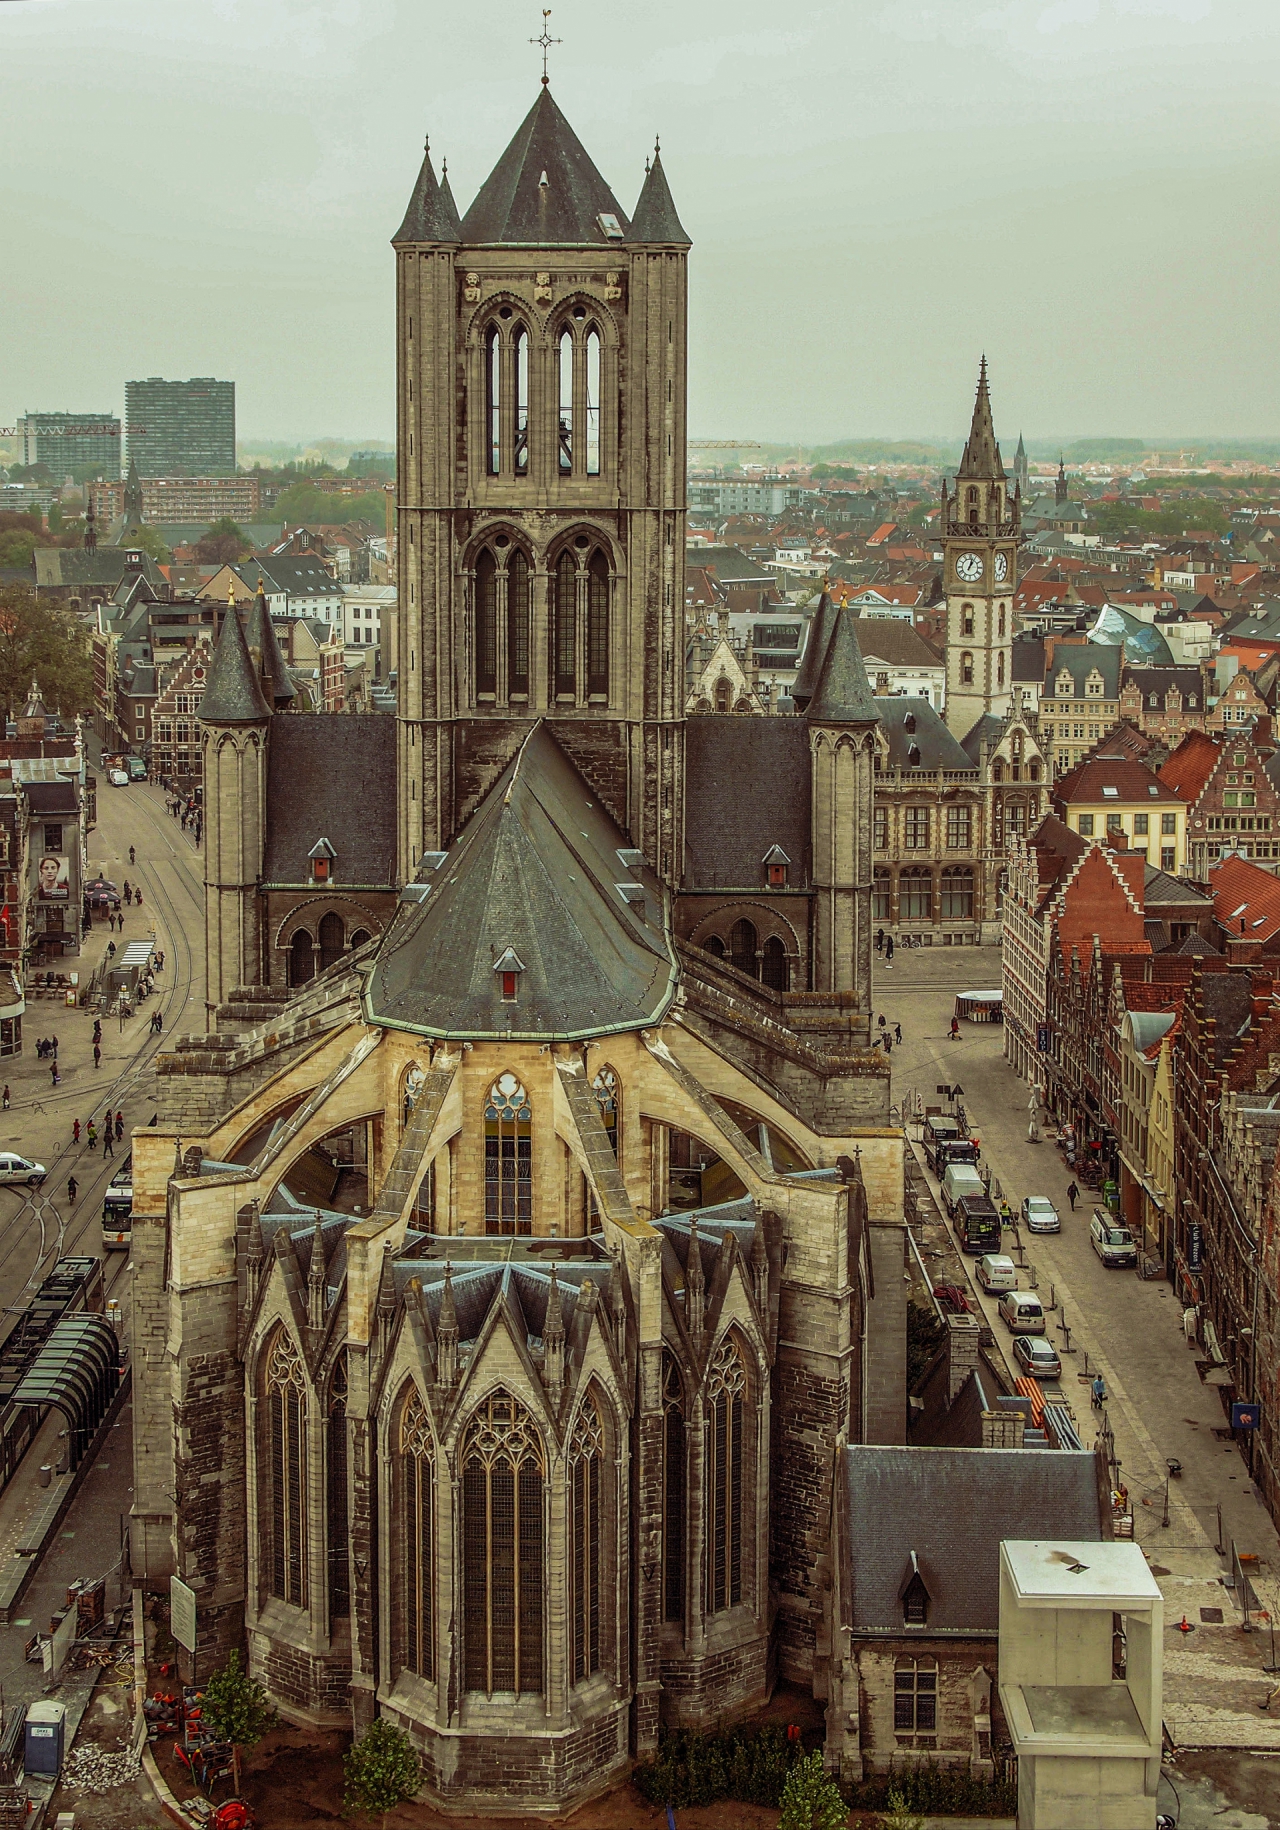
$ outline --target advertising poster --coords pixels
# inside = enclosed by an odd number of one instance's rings
[[[49,902],[66,902],[69,898],[69,884],[70,878],[69,857],[65,854],[45,853],[40,858],[38,865],[38,900]]]

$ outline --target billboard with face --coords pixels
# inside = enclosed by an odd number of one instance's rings
[[[38,866],[38,897],[42,901],[66,902],[69,898],[69,882],[70,878],[69,857],[65,854],[46,853],[41,856]]]

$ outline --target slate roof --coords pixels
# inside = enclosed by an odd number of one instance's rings
[[[1144,900],[1147,907],[1170,905],[1180,907],[1198,905],[1207,911],[1213,898],[1196,889],[1190,882],[1147,864],[1144,880]]]
[[[1002,1539],[1092,1541],[1101,1539],[1094,1461],[1091,1452],[1042,1448],[1000,1449],[859,1445],[845,1449],[845,1523],[853,1574],[852,1594],[844,1598],[847,1623],[856,1631],[904,1634],[901,1595],[914,1551],[930,1600],[925,1635],[950,1632],[997,1634],[999,1621],[999,1547]]]
[[[942,669],[943,661],[908,622],[893,618],[858,618],[854,622],[854,633],[864,660],[870,659],[886,663],[891,666]]]
[[[271,716],[250,657],[239,615],[230,610],[223,618],[222,628],[211,658],[199,714],[204,724],[231,724],[265,722]]]
[[[365,996],[370,1022],[460,1039],[565,1040],[649,1026],[662,1018],[676,992],[677,972],[663,887],[565,753],[546,722],[539,721],[480,805],[438,869],[426,879],[426,899],[403,905],[381,948]],[[496,963],[510,948],[519,960],[516,1002],[503,1002]],[[619,886],[638,884],[643,900],[630,901]],[[371,720],[353,717],[348,722],[358,727]]]
[[[284,659],[261,585],[250,611],[247,637],[248,647],[258,650],[263,680],[268,683],[276,710],[287,710],[297,694]]]
[[[791,695],[798,707],[802,710],[807,706],[815,690],[822,663],[825,658],[835,612],[828,593],[824,590],[808,623],[805,644]]]
[[[1016,683],[1042,685],[1045,677],[1045,643],[1042,636],[1035,636],[1027,632],[1015,637],[1011,651],[1011,682]]]
[[[811,828],[811,757],[808,732],[803,719],[782,715],[763,717],[712,715],[691,717],[686,724],[686,802],[684,890],[761,889],[764,875],[762,861],[772,845],[779,844],[792,863],[788,881],[793,885],[808,884]]]
[[[628,219],[545,85],[526,117],[476,197],[460,226],[461,241],[474,245],[571,246],[618,245],[619,238],[608,236],[598,220],[603,213],[617,218],[624,239],[629,233]]]
[[[1005,473],[994,432],[988,387],[986,359],[984,354],[980,364],[980,372],[970,433],[956,474],[957,480],[971,478],[990,479],[1004,479]]]
[[[655,151],[631,224],[631,239],[638,242],[691,246],[691,242],[678,217],[659,154]]]
[[[332,878],[336,890],[353,885],[396,887],[395,719],[384,714],[344,715],[297,713],[272,718],[268,740],[267,827],[263,867],[264,887],[306,884],[310,879],[308,854],[319,838],[329,838],[337,853]]]
[[[78,810],[78,797],[76,784],[68,779],[54,781],[23,781],[31,812],[41,815],[58,813],[75,814]]]
[[[925,698],[893,697],[877,699],[878,721],[888,743],[888,766],[905,770],[916,768],[929,771],[944,770],[974,772],[975,766],[946,725],[943,718]],[[918,760],[912,760],[912,749],[918,750]]]
[[[1086,699],[1085,684],[1089,675],[1095,671],[1101,675],[1103,686],[1102,699],[1118,699],[1122,656],[1119,648],[1110,644],[1098,645],[1072,643],[1055,645],[1052,657],[1045,670],[1045,691],[1046,709],[1052,709],[1051,701],[1057,697],[1058,676],[1064,671],[1071,677],[1075,699]]]
[[[36,549],[33,557],[38,585],[49,586],[77,584],[117,585],[125,574],[125,548],[99,546],[94,553],[72,548]],[[143,558],[143,573],[158,595],[166,582],[154,561],[144,553]]]
[[[998,714],[990,712],[982,715],[966,733],[960,744],[968,760],[969,766],[976,768],[980,766],[983,745],[993,748],[1000,742],[1005,730],[1005,720]]]
[[[328,571],[319,558],[313,555],[272,557],[267,561],[255,559],[237,563],[231,569],[252,590],[256,591],[259,581],[263,582],[268,592],[284,593],[292,597],[332,596],[342,599],[342,586]]]
[[[1171,689],[1181,692],[1184,709],[1203,710],[1205,705],[1204,679],[1198,666],[1173,667],[1131,667],[1126,671],[1125,686],[1136,686],[1141,693],[1143,705],[1149,709],[1164,709],[1165,696]],[[1156,700],[1156,707],[1151,706],[1152,694]]]
[[[437,183],[429,152],[429,141],[404,220],[392,239],[393,245],[408,242],[455,243],[461,240],[461,223],[446,179],[443,185]]]
[[[877,721],[879,704],[872,693],[858,642],[853,613],[844,607],[836,611],[826,652],[813,694],[805,713],[810,723],[829,725],[870,725]]]

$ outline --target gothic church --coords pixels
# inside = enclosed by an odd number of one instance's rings
[[[288,711],[269,617],[225,618],[204,698],[210,1033],[179,1039],[159,1061],[160,1121],[134,1137],[135,1566],[195,1589],[201,1676],[238,1643],[283,1714],[305,1724],[400,1722],[421,1750],[425,1797],[458,1809],[561,1808],[616,1780],[655,1747],[660,1725],[727,1719],[764,1701],[779,1674],[828,1695],[831,1635],[824,1623],[836,1458],[845,1443],[905,1440],[903,1137],[889,1121],[888,1061],[869,1047],[873,776],[877,714],[849,616],[825,603],[807,666],[802,716],[684,720],[686,277],[689,244],[656,153],[628,217],[545,87],[464,217],[426,156],[395,240],[399,413],[397,719],[310,717]],[[297,922],[338,921],[318,973],[287,983]],[[282,902],[263,919],[263,858]]]

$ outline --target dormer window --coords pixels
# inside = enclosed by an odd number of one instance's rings
[[[908,1572],[900,1593],[904,1624],[910,1626],[927,1626],[930,1596],[919,1567],[917,1552],[911,1551]]]
[[[1063,669],[1057,677],[1057,684],[1056,691],[1058,697],[1074,697],[1074,679],[1068,670]]]
[[[327,883],[332,880],[334,864],[336,860],[336,852],[327,838],[321,838],[308,854],[311,870],[311,880],[316,883]]]
[[[518,981],[525,968],[512,948],[507,948],[495,963],[494,970],[499,979],[501,1001],[509,1003],[518,1002]]]
[[[789,856],[775,843],[766,854],[763,861],[766,871],[766,879],[769,887],[774,888],[786,887],[788,880]]]

